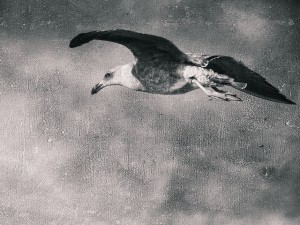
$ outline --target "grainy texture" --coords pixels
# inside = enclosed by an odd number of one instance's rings
[[[118,86],[105,89],[95,96],[90,95],[91,88],[109,68],[130,62],[133,58],[130,52],[122,46],[106,42],[91,43],[76,49],[69,49],[69,40],[79,33],[99,29],[125,28],[166,37],[171,40],[184,52],[230,55],[241,60],[252,69],[263,75],[289,98],[299,104],[300,100],[299,15],[300,7],[298,1],[249,1],[225,0],[209,1],[187,0],[142,1],[54,0],[43,1],[31,0],[1,0],[0,5],[0,175],[0,224],[100,224],[146,225],[243,224],[284,224],[291,225],[300,223],[300,115],[299,106],[291,106],[265,101],[234,90],[244,101],[238,102],[208,101],[205,95],[197,90],[184,95],[164,96],[139,93]]]

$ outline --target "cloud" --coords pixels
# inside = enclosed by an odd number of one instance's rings
[[[31,35],[16,37],[17,24],[11,32],[1,33],[1,102],[0,121],[1,147],[0,174],[1,184],[0,219],[2,223],[25,223],[124,224],[272,224],[299,224],[299,218],[299,137],[297,128],[288,126],[287,121],[299,124],[299,112],[293,108],[265,101],[236,92],[245,100],[241,103],[207,101],[206,97],[198,91],[176,96],[161,96],[135,92],[119,87],[104,90],[95,96],[90,96],[90,89],[107,69],[131,60],[132,56],[126,48],[115,44],[95,42],[74,50],[68,48],[69,31],[62,28],[79,24],[79,19],[88,13],[93,15],[81,21],[82,27],[112,27],[108,24],[94,23],[100,9],[86,8],[82,12],[74,5],[72,11],[75,18],[69,20],[57,19],[54,24],[68,24],[57,27],[59,35],[54,37],[46,32],[48,25],[42,25],[44,36]],[[280,74],[289,70],[289,66],[298,62],[291,54],[286,65],[287,51],[272,53],[270,58],[260,55],[270,46],[277,46],[279,37],[274,35],[268,44],[262,34],[253,34],[252,29],[270,28],[268,19],[252,8],[246,9],[220,4],[212,5],[203,3],[199,9],[201,13],[214,9],[208,16],[195,14],[192,1],[178,3],[177,9],[168,1],[164,1],[160,12],[154,2],[144,3],[151,5],[151,11],[138,11],[139,2],[121,3],[127,6],[120,9],[112,24],[126,22],[127,26],[153,32],[171,38],[185,49],[203,46],[206,51],[227,52],[238,55],[238,49],[244,49],[243,57],[254,67],[261,69],[273,84],[285,83],[286,92],[294,80],[293,76],[288,80]],[[164,23],[157,23],[158,30],[151,27],[158,17],[164,18],[167,7],[175,22],[167,29]],[[229,34],[226,30],[228,22],[237,24],[237,33]],[[106,18],[101,17],[99,21],[108,21],[112,16],[112,5],[108,4]],[[249,48],[254,41],[262,48],[261,53]],[[189,20],[182,20],[191,9],[189,29],[184,26]],[[235,40],[246,45],[238,48],[235,44],[224,40]],[[225,15],[227,25],[217,21]],[[264,65],[269,65],[272,74],[268,74]],[[119,15],[132,10],[134,14]],[[280,27],[276,27],[276,32],[283,32]],[[298,93],[295,83],[294,97]],[[292,35],[286,38],[293,43]],[[54,8],[62,5],[56,1]],[[298,67],[292,67],[295,74]],[[208,23],[198,23],[205,19]],[[62,8],[52,11],[59,12]]]

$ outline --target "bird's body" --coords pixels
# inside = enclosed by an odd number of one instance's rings
[[[151,93],[164,94],[171,94],[173,89],[178,85],[181,86],[185,83],[183,78],[181,75],[183,68],[181,64],[176,62],[167,62],[163,64],[156,62],[151,62],[146,65],[146,62],[138,62],[133,65],[132,74],[140,81],[144,88],[143,91]]]
[[[175,94],[182,94],[199,88],[196,84],[192,83],[190,79],[191,75],[197,78],[201,85],[205,87],[213,87],[222,86],[222,78],[231,79],[228,77],[214,72],[210,69],[205,69],[198,66],[191,65],[179,63],[166,62],[165,64],[153,63],[150,67],[148,63],[147,66],[135,62],[131,64],[132,70],[131,77],[137,78],[140,84],[138,89],[132,88],[133,89],[154,94],[162,94],[166,95]],[[215,81],[210,78],[213,76],[215,77]],[[215,82],[219,78],[219,83]]]
[[[123,45],[129,48],[137,60],[131,63],[110,70],[104,77],[101,82],[93,88],[92,94],[96,93],[105,86],[116,85],[121,85],[137,91],[141,91],[156,94],[182,94],[200,88],[210,97],[214,97],[225,100],[239,100],[241,99],[232,94],[227,93],[217,88],[225,85],[230,86],[247,93],[273,101],[289,104],[296,104],[278,92],[279,90],[267,82],[263,77],[249,69],[243,64],[228,56],[211,56],[186,54],[182,52],[170,41],[162,37],[125,30],[113,30],[111,31],[95,31],[81,34],[75,37],[70,43],[71,48],[76,47],[95,39],[115,42]],[[214,91],[207,90],[205,87],[212,87]]]

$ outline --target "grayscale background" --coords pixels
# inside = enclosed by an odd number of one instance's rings
[[[259,0],[222,0],[210,1],[188,0],[140,0],[1,0],[0,7],[0,224],[30,224],[143,225],[219,225],[292,225],[300,224],[300,119],[299,106],[284,105],[263,100],[233,90],[244,102],[209,101],[200,90],[177,96],[164,96],[135,92],[119,86],[105,89],[94,96],[90,96],[91,89],[110,68],[133,60],[132,54],[123,46],[107,42],[95,41],[75,49],[68,48],[70,39],[81,32],[102,29],[124,28],[159,35],[170,39],[181,49],[186,52],[229,55],[237,58],[262,75],[290,99],[300,104],[300,5],[299,1]]]

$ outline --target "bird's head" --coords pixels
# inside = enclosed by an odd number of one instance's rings
[[[109,70],[105,75],[102,75],[101,81],[92,88],[91,94],[95,94],[105,87],[113,85],[119,85],[127,87],[132,89],[136,89],[137,87],[136,83],[137,81],[135,77],[133,76],[132,72],[132,68],[133,64],[127,64],[122,66],[118,66],[114,68]]]
[[[109,71],[104,74],[106,75],[103,75],[101,81],[95,85],[92,89],[91,94],[95,94],[105,87],[112,85],[116,85],[118,82],[118,78],[117,74],[118,74],[117,70],[109,70]]]

